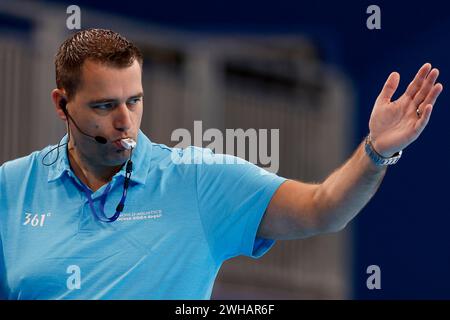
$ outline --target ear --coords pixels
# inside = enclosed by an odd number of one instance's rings
[[[66,96],[65,91],[64,91],[60,89],[54,89],[53,91],[52,89],[51,97],[58,116],[58,117],[64,121],[67,121],[67,117],[63,108],[67,103],[67,99]]]

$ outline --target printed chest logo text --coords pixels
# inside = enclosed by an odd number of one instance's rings
[[[39,227],[44,227],[45,223],[52,214],[50,213],[35,214],[26,212],[23,224],[24,226]]]
[[[157,210],[153,210],[142,212],[124,213],[116,220],[119,221],[130,221],[149,220],[153,220],[160,219],[162,216],[162,211],[163,210],[159,209]]]

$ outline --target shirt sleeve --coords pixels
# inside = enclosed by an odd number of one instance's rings
[[[240,255],[258,258],[265,254],[274,244],[274,240],[257,237],[257,231],[269,203],[273,195],[278,188],[286,179],[269,172],[245,160],[229,155],[215,154],[209,149],[196,148],[196,161],[201,153],[201,160],[197,167],[197,193],[201,220],[210,247],[211,253],[219,263],[229,258]]]

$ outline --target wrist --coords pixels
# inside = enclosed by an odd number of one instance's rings
[[[366,155],[371,159],[374,164],[378,166],[382,166],[391,165],[397,163],[400,158],[402,154],[402,150],[390,156],[385,156],[384,154],[380,154],[379,149],[376,149],[375,140],[374,142],[370,134],[366,137],[365,141],[365,145],[364,147]]]
[[[398,152],[397,153],[392,151],[386,150],[382,147],[380,145],[377,139],[373,138],[371,134],[369,132],[369,134],[366,138],[372,149],[375,153],[377,155],[383,158],[390,158],[396,155]]]

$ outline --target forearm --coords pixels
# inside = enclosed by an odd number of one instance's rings
[[[386,171],[386,167],[376,166],[365,153],[364,148],[364,143],[361,143],[350,159],[346,163],[327,178],[323,183],[319,185],[314,194],[314,199],[316,214],[323,231],[327,232],[340,230],[346,226],[348,222],[352,220],[368,202],[372,197],[380,185]]]

